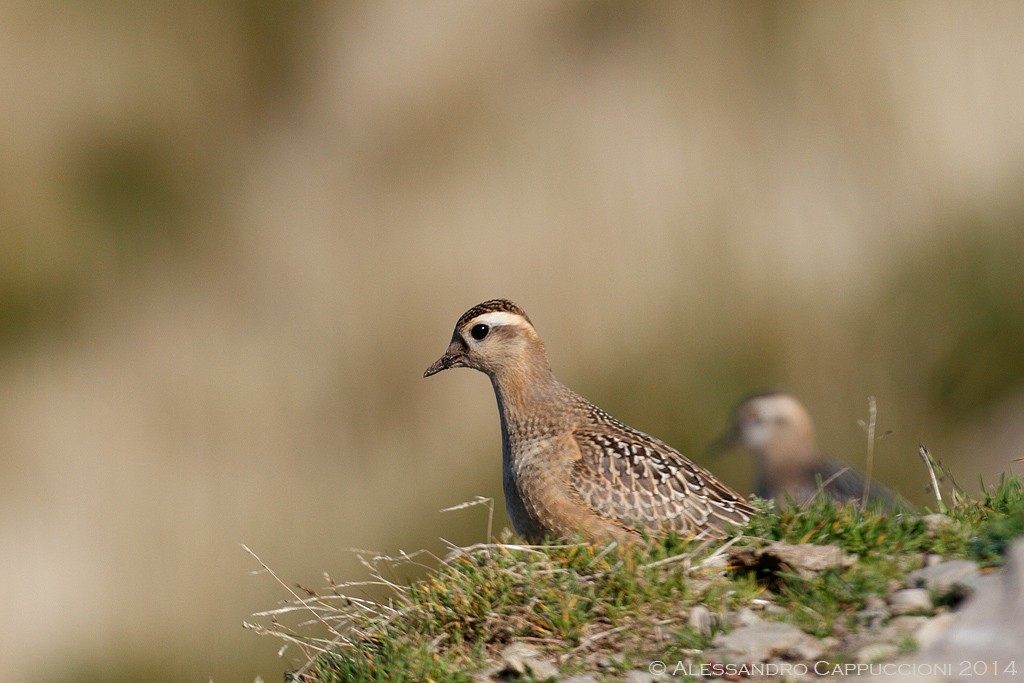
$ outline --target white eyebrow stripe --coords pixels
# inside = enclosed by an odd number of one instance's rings
[[[523,326],[527,324],[526,320],[520,315],[512,313],[500,311],[493,311],[478,316],[470,321],[473,325],[480,324],[485,324],[490,326],[509,325]]]

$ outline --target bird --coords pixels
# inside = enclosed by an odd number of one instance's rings
[[[863,501],[865,480],[861,474],[840,462],[823,455],[816,446],[814,425],[807,408],[792,394],[783,390],[766,390],[747,395],[734,409],[730,425],[725,432],[712,446],[712,450],[721,451],[739,447],[748,452],[756,463],[757,480],[755,494],[759,497],[785,503],[788,496],[801,505],[818,496],[820,490],[835,502]],[[884,510],[893,510],[896,506],[909,507],[899,496],[879,483],[872,481],[868,490],[868,504],[880,505]]]
[[[592,543],[616,542],[627,543],[674,533],[680,537],[703,539],[725,536],[731,526],[744,527],[753,512],[752,505],[711,473],[662,441],[626,425],[558,381],[552,372],[544,345],[528,315],[508,299],[492,299],[472,307],[458,319],[447,351],[423,373],[426,378],[447,369],[463,367],[478,370],[490,377],[499,410],[502,438],[503,485],[506,507],[515,532],[532,544],[548,539],[584,539]]]

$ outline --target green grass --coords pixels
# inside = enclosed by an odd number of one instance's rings
[[[424,556],[368,559],[370,580],[303,597],[275,612],[270,626],[249,626],[297,645],[309,662],[289,676],[289,680],[320,683],[348,681],[472,681],[472,674],[493,665],[506,645],[522,640],[536,647],[566,675],[594,669],[593,662],[600,657],[613,664],[601,676],[658,658],[689,657],[697,662],[717,631],[729,629],[729,615],[744,607],[772,605],[763,618],[787,621],[818,637],[842,637],[865,627],[856,616],[870,596],[884,596],[930,554],[973,558],[983,566],[998,566],[1007,543],[1024,532],[1024,487],[1019,479],[1005,478],[976,500],[962,499],[948,513],[951,523],[933,530],[916,514],[895,515],[819,500],[804,508],[760,503],[751,524],[724,541],[697,544],[674,537],[623,548],[594,547],[585,543],[554,543],[538,546],[517,545],[508,534],[499,542],[454,549],[447,558],[431,558],[431,569],[416,580],[394,581],[398,568],[420,565]],[[793,543],[834,544],[859,558],[851,567],[826,570],[808,579],[782,568],[758,572],[728,566],[728,547],[759,546],[775,540]],[[700,603],[716,617],[710,635],[691,628],[686,617],[689,609]],[[386,589],[387,599],[361,598],[368,586]],[[305,620],[292,628],[281,623],[286,616]]]
[[[975,516],[973,520],[975,531],[969,540],[967,546],[969,556],[985,565],[1000,564],[1004,550],[1014,538],[1024,535],[1024,508],[1021,504],[1024,486],[1019,478],[1009,478],[1003,477],[992,492],[986,492],[982,501],[977,506],[966,509]]]

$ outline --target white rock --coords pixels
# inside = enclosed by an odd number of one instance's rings
[[[705,637],[710,637],[713,621],[713,617],[710,611],[704,605],[696,605],[690,611],[688,617],[688,622],[689,626]]]
[[[933,603],[929,591],[922,588],[910,588],[896,591],[889,598],[890,608],[894,614],[908,614],[920,612],[930,612],[933,608]]]
[[[907,576],[908,586],[926,588],[941,597],[953,593],[960,583],[979,573],[979,564],[970,560],[951,560],[910,572]]]
[[[720,634],[713,640],[713,645],[723,653],[735,659],[748,662],[765,661],[775,654],[797,646],[805,636],[804,632],[794,625],[778,622],[762,622],[738,628],[728,634]]]

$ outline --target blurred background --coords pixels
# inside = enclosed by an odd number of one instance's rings
[[[915,446],[923,441],[972,494],[1024,454],[1024,4],[1013,2],[915,3],[322,2],[38,3],[15,0],[0,5],[0,357],[0,678],[6,681],[278,681],[299,655],[241,628],[252,612],[276,606],[288,594],[238,544],[246,543],[287,582],[311,586],[364,576],[348,546],[392,552],[485,540],[485,511],[439,512],[476,495],[494,496],[503,527],[498,418],[488,380],[466,370],[424,380],[420,374],[445,348],[458,315],[481,300],[503,295],[525,307],[545,340],[558,377],[620,418],[701,459],[740,396],[761,386],[785,386],[808,403],[824,449],[863,469],[868,396],[879,404],[875,474],[918,505],[934,504]],[[744,493],[752,490],[751,463],[732,453],[711,466]]]

